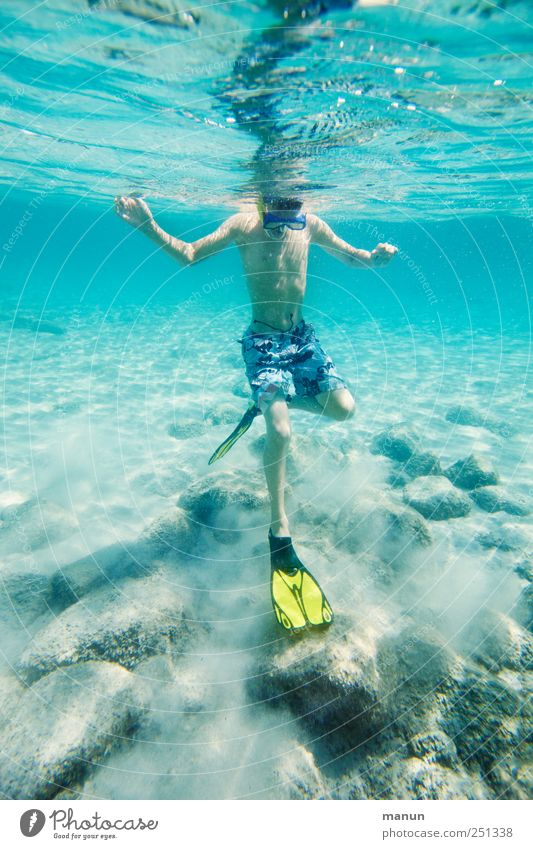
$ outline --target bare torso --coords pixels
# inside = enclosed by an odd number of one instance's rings
[[[263,228],[261,220],[257,214],[243,214],[241,228],[236,240],[243,265],[252,307],[252,319],[282,330],[286,330],[299,321],[305,294],[308,258],[310,241],[307,229],[299,231],[284,229],[280,238],[269,234]]]
[[[386,265],[398,250],[388,243],[379,243],[372,252],[354,247],[336,235],[328,225],[314,214],[306,213],[306,225],[302,231],[282,227],[273,232],[265,229],[263,217],[257,212],[238,213],[225,220],[215,231],[190,244],[167,233],[158,225],[145,201],[136,197],[117,197],[115,203],[116,212],[126,221],[143,232],[168,253],[183,264],[191,264],[212,256],[233,244],[237,245],[241,255],[252,307],[252,317],[255,322],[261,322],[280,330],[287,330],[302,318],[302,304],[305,296],[309,245],[314,243],[349,266],[357,268],[367,268]]]

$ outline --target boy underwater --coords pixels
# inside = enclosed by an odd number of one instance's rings
[[[182,265],[190,265],[212,256],[233,244],[238,245],[252,307],[252,320],[241,341],[246,373],[252,392],[252,400],[240,423],[209,459],[210,464],[223,456],[248,429],[258,415],[263,414],[266,427],[263,466],[271,505],[271,521],[268,535],[272,570],[271,577],[272,602],[278,623],[289,632],[329,626],[333,619],[332,610],[321,588],[299,559],[293,547],[285,505],[286,461],[291,435],[289,409],[301,409],[341,422],[354,416],[355,402],[333,361],[321,346],[313,327],[302,318],[302,308],[306,290],[309,247],[314,243],[353,269],[373,268],[387,265],[398,249],[387,243],[380,243],[371,251],[356,248],[343,240],[319,217],[302,211],[302,202],[297,198],[263,196],[256,211],[237,213],[226,220],[212,233],[192,243],[187,243],[165,232],[156,222],[147,204],[138,197],[116,197],[115,210],[122,219],[143,233]]]

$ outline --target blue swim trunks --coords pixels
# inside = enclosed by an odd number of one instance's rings
[[[242,352],[246,367],[246,374],[252,390],[252,397],[257,404],[263,396],[268,399],[275,387],[289,402],[293,396],[315,396],[321,393],[347,387],[346,383],[338,374],[332,358],[324,351],[317,338],[313,327],[302,319],[297,325],[284,332],[257,333],[252,330],[253,324],[246,332],[241,340]]]

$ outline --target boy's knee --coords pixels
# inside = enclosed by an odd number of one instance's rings
[[[350,398],[346,400],[343,404],[344,419],[350,419],[354,417],[356,410],[356,405],[354,400],[351,396]]]
[[[354,417],[356,408],[354,399],[350,396],[347,396],[339,399],[332,410],[334,417],[339,420],[342,421],[348,420]]]
[[[271,436],[278,442],[282,444],[288,444],[291,438],[291,427],[289,421],[283,420],[273,421],[270,430]]]

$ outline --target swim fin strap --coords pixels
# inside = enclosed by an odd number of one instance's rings
[[[278,623],[287,631],[294,632],[310,626],[317,628],[329,627],[333,620],[333,612],[325,595],[316,580],[298,558],[294,550],[290,537],[275,537],[269,531],[269,541],[271,556],[271,590],[273,607]]]
[[[249,406],[238,425],[232,432],[217,448],[208,461],[209,466],[225,455],[250,427],[257,415],[260,415],[260,410],[254,402],[250,402]]]

